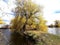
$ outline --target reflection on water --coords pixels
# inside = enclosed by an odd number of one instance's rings
[[[15,32],[13,33],[9,31],[11,29],[0,29],[0,45],[34,45],[34,40],[33,40],[30,38],[28,39],[23,36],[22,36],[19,34]]]
[[[34,41],[36,40],[32,40],[31,36],[30,38],[26,38],[23,36],[22,36],[19,34],[15,32],[13,33],[9,31],[11,29],[0,29],[0,45],[34,45],[36,43]],[[48,32],[56,35],[60,35],[60,28],[48,28]]]
[[[10,33],[9,29],[0,29],[0,45],[8,45],[10,37],[11,31]]]
[[[58,35],[60,36],[60,28],[48,28],[48,32],[53,34]]]

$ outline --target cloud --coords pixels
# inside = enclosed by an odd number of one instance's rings
[[[54,20],[56,20],[56,19],[60,19],[60,11],[59,10],[60,10],[60,0],[32,0],[35,3],[39,5],[41,5],[44,6],[44,9],[43,9],[43,14],[45,18],[49,22],[47,24],[50,24],[53,23]],[[2,11],[0,10],[0,17],[3,14],[3,15],[6,15],[6,16],[2,16],[2,19],[11,20],[14,16],[13,16],[15,14],[11,13],[11,10],[14,9],[14,7],[16,7],[16,5],[14,5],[14,0],[3,0],[3,1],[2,0],[0,1],[0,7],[2,9]],[[6,2],[8,2],[8,4]],[[5,13],[4,12],[5,12]],[[6,14],[7,13],[7,14]],[[13,14],[13,15],[12,15]],[[7,16],[8,15],[8,16]],[[8,23],[9,23],[9,22]]]
[[[49,24],[53,23],[56,19],[59,20],[60,20],[60,10],[59,12],[60,8],[60,0],[33,0],[33,2],[37,3],[39,5],[43,5],[44,7],[43,11],[43,15],[48,22],[47,24]],[[56,11],[57,10],[59,11]],[[57,13],[56,14],[56,12],[57,12]]]
[[[9,24],[12,18],[14,18],[14,14],[15,13],[11,12],[12,8],[14,8],[14,6],[12,5],[14,5],[12,1],[11,3],[12,0],[0,0],[0,16],[3,20],[3,21],[7,23],[5,24]],[[8,3],[9,4],[6,3],[7,1]],[[10,2],[9,2],[9,1],[10,1]]]

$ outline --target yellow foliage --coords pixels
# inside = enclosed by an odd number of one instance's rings
[[[22,16],[18,16],[14,18],[11,22],[12,26],[11,27],[12,29],[16,29],[16,31],[20,31],[20,30],[23,26],[26,20],[25,16],[21,17]]]
[[[36,28],[36,25],[31,25],[31,29],[32,27],[33,29]]]
[[[26,30],[22,28],[24,28],[25,25],[25,28],[30,28],[34,29],[34,28],[38,30],[40,30],[44,32],[48,31],[47,30],[47,26],[45,25],[46,21],[41,17],[43,16],[37,16],[39,17],[34,16],[36,15],[36,13],[40,12],[40,7],[34,3],[29,0],[28,1],[24,0],[22,4],[23,5],[18,5],[15,10],[16,11],[16,15],[14,19],[11,24],[12,24],[12,28],[15,29],[17,30],[15,31],[19,31],[18,32],[23,29],[23,30]],[[38,18],[39,22],[37,23],[35,19],[36,18]],[[17,0],[19,4],[19,1],[20,1],[20,4],[22,0],[21,1],[19,0]]]
[[[47,27],[45,23],[47,22],[42,18],[44,17],[40,16],[39,19],[39,25],[38,23],[39,27],[39,31],[40,30],[44,32],[47,32]]]
[[[39,26],[40,30],[44,32],[47,32],[47,28],[46,25],[42,24],[40,25]]]
[[[5,24],[5,23],[0,17],[0,24]]]

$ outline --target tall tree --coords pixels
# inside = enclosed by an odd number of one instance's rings
[[[37,5],[30,0],[17,0],[17,4],[16,2],[17,6],[15,9],[15,14],[16,12],[15,18],[12,22],[12,29],[13,27],[16,31],[20,32],[20,31],[24,32],[26,29],[27,24],[29,27],[38,29],[37,26],[39,25],[36,25],[39,24],[41,21],[40,17],[39,20],[40,22],[38,23],[36,21],[36,19],[41,15],[38,14],[37,16],[37,13],[41,13],[41,7]],[[41,23],[44,24],[46,23]],[[43,20],[42,22],[44,22]],[[39,16],[38,17],[38,15],[39,15]]]
[[[55,20],[55,27],[60,27],[60,21],[59,20]]]

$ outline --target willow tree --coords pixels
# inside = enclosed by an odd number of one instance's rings
[[[38,30],[40,30],[44,32],[47,32],[47,28],[46,23],[47,22],[43,17],[41,14],[38,18],[39,22],[37,26]]]
[[[38,30],[38,28],[37,27],[39,26],[40,23],[39,21],[40,21],[40,18],[37,18],[40,17],[40,14],[39,13],[41,13],[41,7],[40,6],[32,2],[31,0],[18,0],[16,2],[17,7],[15,8],[15,13],[16,14],[15,17],[13,21],[11,21],[11,24],[12,24],[12,29],[16,29],[14,31],[20,32],[21,30],[23,32],[26,30],[27,27],[29,29],[29,28],[35,29],[35,30]],[[39,23],[37,23],[36,19],[39,20],[39,21],[38,21]],[[42,24],[44,25],[45,23],[41,23]],[[46,27],[46,25],[45,26]],[[44,30],[42,29],[42,30]],[[39,15],[39,16],[38,15]],[[43,21],[44,22],[44,21]],[[40,27],[39,27],[40,28]],[[40,29],[39,29],[40,30]]]

